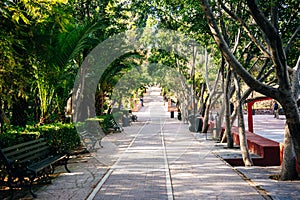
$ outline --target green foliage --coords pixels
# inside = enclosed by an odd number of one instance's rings
[[[15,131],[12,131],[0,134],[0,148],[3,148],[17,144],[29,141],[37,139],[39,137],[39,133],[37,132],[29,132],[25,134],[23,134],[17,131],[17,130],[13,130]]]
[[[85,56],[99,43],[111,35],[119,32],[125,29],[127,11],[122,11],[123,15],[120,15],[121,4],[111,3],[109,7],[107,3],[112,1],[97,1],[79,2],[75,0],[31,1],[26,0],[14,1],[5,0],[0,3],[1,8],[0,13],[0,18],[3,23],[0,24],[0,54],[3,55],[0,59],[0,98],[6,106],[3,111],[8,116],[12,105],[20,96],[28,101],[35,114],[35,123],[51,123],[61,120],[64,113],[64,108],[73,84],[78,69]],[[111,10],[115,10],[115,17],[110,16]],[[124,20],[118,21],[121,17]],[[27,111],[25,106],[23,109]]]
[[[23,108],[33,123],[50,123],[62,120],[65,105],[71,91],[76,73],[85,57],[95,46],[109,37],[126,30],[146,27],[151,29],[164,28],[171,29],[185,34],[207,48],[209,53],[217,64],[221,62],[221,55],[214,43],[199,1],[184,0],[176,1],[146,1],[134,0],[128,1],[106,0],[101,1],[93,0],[88,1],[64,0],[41,1],[37,0],[21,0],[17,1],[5,0],[0,3],[0,21],[0,55],[0,103],[7,118],[15,114],[11,109],[18,99],[22,98],[26,100],[29,105]],[[123,105],[132,103],[131,99],[143,94],[137,92],[137,88],[145,86],[151,82],[155,82],[167,88],[172,88],[172,77],[163,68],[167,66],[179,72],[186,80],[187,88],[194,82],[196,86],[195,90],[199,93],[200,86],[203,82],[203,68],[196,66],[195,71],[195,79],[192,79],[192,74],[186,58],[181,58],[176,54],[154,49],[149,54],[140,50],[128,53],[115,61],[104,73],[99,83],[97,99],[97,113],[101,114],[111,106],[106,97],[111,96],[114,91],[117,100]],[[219,16],[219,24],[223,26],[226,32],[229,43],[233,48],[239,30],[241,30],[240,45],[234,53],[244,67],[250,67],[257,58],[260,58],[256,66],[252,67],[251,73],[256,76],[260,70],[265,56],[260,56],[258,49],[250,40],[238,21],[225,12],[220,3],[226,5],[236,16],[242,18],[248,25],[249,31],[260,41],[264,41],[264,37],[258,29],[246,8],[244,1],[210,1],[215,13]],[[272,19],[276,4],[278,9],[278,21],[276,25],[281,35],[284,47],[290,45],[286,53],[288,65],[293,68],[298,58],[299,40],[295,39],[289,44],[290,39],[299,25],[299,5],[298,1],[293,0],[281,1],[258,1],[268,19]],[[150,40],[153,35],[151,31],[144,33],[144,40]],[[167,42],[168,35],[162,34],[159,39],[161,43]],[[217,68],[210,67],[210,74],[216,75]],[[115,92],[113,88],[122,80],[122,84]],[[273,81],[272,77],[266,81]],[[143,68],[147,66],[148,72]],[[30,105],[31,112],[27,109]]]
[[[80,142],[80,139],[75,127],[73,124],[66,124],[58,123],[56,124],[52,124],[40,126],[39,125],[38,130],[40,133],[40,137],[44,137],[48,140],[49,144],[56,148],[63,150],[71,150],[79,146]]]
[[[65,150],[69,151],[76,148],[80,145],[80,139],[75,127],[73,124],[66,124],[58,123],[56,124],[52,124],[44,125],[36,127],[32,126],[28,126],[25,128],[15,127],[7,132],[0,134],[0,147],[2,148],[10,146],[16,144],[36,139],[41,138],[46,138],[50,145],[61,150]]]

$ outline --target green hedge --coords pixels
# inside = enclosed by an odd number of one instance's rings
[[[40,126],[38,128],[38,132],[40,132],[40,137],[46,138],[47,139],[49,144],[54,147],[60,149],[69,151],[76,148],[80,145],[80,138],[78,134],[74,125],[72,124],[66,124],[59,123],[55,124],[52,124]]]
[[[80,138],[78,134],[74,125],[72,124],[67,124],[57,123],[55,124],[51,124],[34,127],[32,126],[28,126],[24,129],[20,128],[13,128],[6,132],[7,133],[0,134],[0,147],[3,148],[16,144],[32,140],[37,139],[42,137],[47,139],[48,143],[52,146],[60,149],[69,151],[76,148],[80,145]]]
[[[17,144],[29,141],[37,139],[39,137],[39,133],[31,133],[23,134],[18,132],[14,133],[9,132],[8,134],[7,132],[5,133],[0,134],[0,148],[3,148]]]

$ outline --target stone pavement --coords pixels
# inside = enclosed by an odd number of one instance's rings
[[[169,113],[166,112],[157,90],[152,90],[144,99],[145,105],[138,114],[138,122],[132,123],[132,126],[125,127],[122,133],[108,135],[102,141],[103,148],[98,148],[95,152],[79,155],[70,160],[69,168],[73,173],[65,173],[64,169],[59,167],[56,171],[57,175],[51,184],[35,188],[39,199],[55,200],[60,199],[88,200],[109,199],[166,199],[170,200],[177,199],[251,199],[299,199],[300,193],[300,181],[286,182],[272,180],[268,177],[279,172],[279,167],[237,167],[233,168],[216,155],[216,150],[221,151],[210,138],[210,134],[192,133],[188,131],[188,125],[182,123],[176,119],[170,119]],[[29,193],[24,199],[31,199]]]

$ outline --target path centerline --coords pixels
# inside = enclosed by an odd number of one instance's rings
[[[110,168],[100,181],[88,198],[88,200],[97,199],[110,199],[118,195],[123,198],[141,195],[141,199],[151,199],[156,198],[172,200],[174,199],[170,172],[164,139],[163,129],[165,121],[160,115],[161,109],[155,109],[151,114],[151,120],[148,120],[138,132],[132,140],[124,152],[120,155],[118,159]],[[148,109],[152,110],[151,107],[156,105],[149,105]],[[121,190],[119,186],[123,186]]]

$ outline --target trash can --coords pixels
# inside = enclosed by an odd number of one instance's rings
[[[170,113],[170,117],[173,118],[174,118],[174,111],[171,111]]]
[[[189,121],[189,130],[192,132],[200,132],[202,131],[203,121],[200,115],[195,115],[197,116],[191,115],[190,115],[188,119]]]
[[[123,116],[122,121],[123,124],[121,124],[125,127],[126,126],[130,126],[130,118],[126,116]]]
[[[196,122],[196,126],[198,126],[196,131],[198,132],[202,132],[203,123],[203,119],[199,116],[198,118],[197,116]]]

